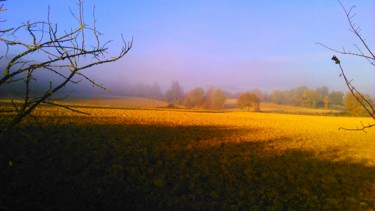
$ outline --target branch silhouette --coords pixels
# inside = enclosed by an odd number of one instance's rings
[[[343,48],[343,50],[338,50],[334,48],[328,46],[319,42],[317,44],[337,53],[359,57],[366,59],[370,64],[375,66],[375,56],[363,37],[360,32],[360,27],[356,26],[353,20],[356,15],[353,10],[356,6],[352,6],[348,11],[344,6],[341,1],[338,0],[338,2],[341,6],[344,12],[349,25],[350,30],[359,40],[362,46],[366,50],[362,50],[357,44],[353,44],[359,52],[352,52],[348,51]],[[355,99],[366,111],[374,120],[375,118],[375,112],[374,105],[372,100],[368,99],[358,90],[354,86],[351,82],[346,75],[344,70],[339,59],[334,55],[331,59],[339,66],[340,70],[340,77],[344,77],[343,78],[348,89]],[[371,124],[365,125],[361,122],[362,127],[358,128],[346,128],[340,127],[339,130],[363,131],[367,132],[364,130],[375,126],[375,124]]]
[[[133,38],[127,42],[121,34],[122,47],[119,53],[112,57],[107,58],[110,41],[102,42],[100,38],[101,33],[96,29],[95,7],[93,14],[93,22],[91,28],[85,21],[83,11],[83,0],[78,0],[78,13],[76,14],[70,10],[76,22],[76,27],[68,31],[64,31],[58,30],[58,24],[50,22],[50,10],[48,9],[47,21],[39,21],[22,23],[17,27],[6,29],[0,29],[0,44],[6,46],[6,51],[0,57],[0,59],[8,59],[0,79],[0,86],[16,82],[23,82],[25,86],[21,95],[21,103],[13,103],[13,119],[9,122],[5,123],[0,130],[0,135],[19,124],[25,117],[32,114],[33,110],[42,104],[45,104],[62,107],[72,111],[84,113],[70,107],[56,103],[52,97],[64,87],[70,83],[77,84],[83,80],[87,81],[93,86],[108,91],[108,89],[101,84],[90,78],[84,71],[98,65],[114,62],[124,57],[131,50],[133,43]],[[32,92],[32,83],[38,80],[39,73],[56,75],[59,80],[49,81],[48,87],[38,94]],[[40,58],[45,58],[40,62],[36,62],[31,58],[36,55]],[[14,56],[10,57],[9,52],[15,53],[16,49],[24,49]],[[25,37],[19,40],[17,36],[20,32]],[[0,5],[0,12],[6,11],[3,5]],[[88,40],[89,36],[91,39],[90,43]]]

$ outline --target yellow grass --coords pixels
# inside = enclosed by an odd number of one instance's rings
[[[89,106],[110,107],[117,107],[138,108],[149,108],[166,107],[168,103],[163,101],[156,100],[143,98],[131,97],[126,97],[118,96],[120,97],[113,96],[109,97],[101,97],[84,100],[81,99],[77,100],[69,100],[63,103],[72,105]]]
[[[318,109],[314,108],[310,108],[302,107],[287,105],[282,105],[273,103],[265,102],[261,102],[260,105],[261,112],[274,113],[299,114],[318,115],[340,115],[343,111],[333,109],[329,109],[319,108]],[[225,104],[225,107],[229,109],[236,110],[238,109],[237,103],[237,99],[228,99]]]
[[[104,209],[149,210],[284,210],[374,210],[375,146],[375,129],[369,128],[366,133],[337,130],[341,127],[351,128],[374,122],[369,118],[336,117],[244,112],[237,111],[227,112],[211,112],[176,109],[133,109],[81,107],[76,108],[91,115],[89,116],[54,107],[40,107],[33,113],[44,129],[40,130],[31,119],[25,120],[18,131],[4,147],[8,154],[3,163],[9,164],[0,176],[5,185],[0,200],[12,207],[28,210],[57,210],[63,207],[69,210],[74,210],[80,207],[84,210],[93,210],[100,206]],[[34,190],[41,190],[35,195]],[[54,201],[50,205],[45,202]],[[72,189],[76,195],[71,195]]]
[[[109,108],[113,107],[120,108],[152,108],[165,107],[169,104],[163,101],[151,99],[143,98],[132,97],[114,96],[108,97],[95,97],[91,99],[68,99],[64,101],[59,101],[56,103],[60,104],[73,106],[96,107],[105,107]],[[10,100],[3,99],[2,101],[0,98],[0,103],[10,103]],[[15,103],[22,103],[22,100],[14,100]]]
[[[219,127],[229,129],[236,129],[240,132],[229,137],[208,139],[203,142],[189,144],[189,148],[200,147],[207,147],[212,146],[226,142],[269,142],[268,146],[271,151],[280,151],[294,149],[311,151],[319,158],[337,161],[363,162],[368,165],[375,166],[375,130],[371,128],[367,130],[367,133],[338,130],[339,127],[352,128],[361,127],[361,122],[366,124],[374,121],[370,118],[336,117],[281,114],[267,113],[241,112],[222,112],[216,113],[196,112],[180,110],[131,110],[99,108],[80,108],[79,110],[90,113],[90,118],[86,119],[73,118],[76,124],[116,124],[120,125],[125,124],[133,124],[169,126],[186,126]],[[37,114],[43,116],[58,116],[69,117],[86,116],[58,108],[44,108],[38,110]],[[65,124],[62,122],[55,122],[58,124]]]

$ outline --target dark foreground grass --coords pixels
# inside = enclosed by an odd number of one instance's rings
[[[218,127],[137,125],[85,124],[63,124],[59,126],[45,126],[43,131],[38,127],[31,126],[25,127],[0,142],[0,209],[19,210],[206,210],[220,209],[225,210],[374,210],[374,189],[375,169],[364,165],[347,162],[334,162],[318,158],[308,151],[289,150],[280,152],[269,148],[268,142],[247,142],[235,143],[230,141],[233,136],[241,131]],[[214,140],[228,140],[217,144],[203,144]]]

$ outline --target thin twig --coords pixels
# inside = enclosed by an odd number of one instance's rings
[[[74,83],[78,83],[82,80],[87,80],[93,85],[101,88],[107,90],[104,86],[98,83],[83,73],[83,70],[99,65],[116,61],[125,56],[132,48],[133,40],[126,42],[121,34],[123,46],[118,55],[114,57],[106,58],[106,55],[110,41],[102,42],[99,38],[100,34],[96,29],[95,7],[93,13],[94,19],[93,27],[89,27],[85,22],[83,0],[78,0],[78,15],[74,14],[70,9],[72,16],[76,19],[78,26],[68,31],[58,31],[58,26],[50,21],[50,8],[48,7],[47,21],[26,22],[17,27],[0,31],[0,42],[6,45],[5,57],[7,56],[10,49],[14,47],[20,47],[25,49],[9,60],[4,70],[4,75],[0,77],[0,86],[8,83],[12,83],[19,80],[25,80],[25,89],[22,97],[23,101],[20,105],[16,105],[12,100],[16,115],[9,125],[10,128],[15,126],[22,121],[24,117],[31,115],[34,109],[43,103],[65,108],[72,111],[84,114],[89,114],[64,105],[51,102],[53,96],[70,82]],[[49,88],[39,95],[32,94],[30,84],[31,80],[36,80],[35,71],[40,69],[44,69],[61,78],[61,81],[48,84]],[[18,40],[17,36],[15,36],[23,30],[25,30],[31,40],[30,43]],[[86,44],[85,33],[92,33],[95,38],[92,44]],[[42,59],[44,55],[46,60],[39,62],[34,62],[29,59],[36,54]],[[87,62],[81,64],[81,59],[87,59],[86,55],[92,57],[94,61]],[[12,37],[11,39],[5,38],[8,34]],[[76,80],[77,77],[84,79]],[[1,59],[4,56],[0,55]]]
[[[362,123],[361,121],[362,127],[360,128],[347,128],[341,127],[337,130],[341,130],[354,131],[361,131],[367,133],[365,129],[372,128],[370,127],[375,127],[375,124],[370,124],[366,126],[362,124]]]
[[[72,107],[63,105],[61,104],[59,104],[51,102],[43,102],[43,103],[59,107],[61,107],[74,112],[87,115],[92,115],[89,113],[85,112],[74,109]]]

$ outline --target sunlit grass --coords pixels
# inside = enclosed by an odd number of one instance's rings
[[[224,140],[204,140],[209,145],[224,141],[229,142],[252,142],[274,140],[284,140],[281,142],[276,142],[278,149],[293,149],[295,148],[315,151],[322,156],[323,151],[328,153],[331,148],[337,148],[354,152],[341,154],[342,159],[367,160],[368,164],[374,163],[374,160],[375,144],[373,140],[375,130],[368,129],[366,133],[361,132],[339,131],[340,127],[352,128],[361,127],[361,122],[370,124],[373,120],[369,118],[335,117],[280,114],[270,113],[236,112],[225,112],[215,113],[195,112],[183,110],[154,110],[120,109],[80,108],[80,110],[91,114],[88,119],[86,115],[76,113],[59,108],[43,108],[36,111],[36,114],[49,120],[44,124],[50,124],[49,121],[55,124],[64,124],[68,123],[81,124],[120,124],[138,124],[172,126],[214,126],[231,129],[238,129],[240,132]]]
[[[372,209],[374,205],[375,153],[374,130],[369,129],[366,134],[362,132],[338,131],[339,127],[355,127],[374,120],[367,118],[333,117],[243,112],[197,112],[179,109],[128,109],[78,108],[92,115],[89,116],[54,107],[44,107],[36,110],[34,114],[39,120],[44,132],[29,119],[20,128],[21,133],[16,135],[7,148],[16,150],[5,159],[14,163],[11,168],[8,164],[7,169],[19,169],[13,172],[7,172],[4,177],[12,186],[7,186],[6,191],[15,190],[22,197],[10,198],[3,196],[4,200],[26,201],[31,204],[23,207],[33,208],[48,207],[52,209],[63,204],[70,208],[93,209],[99,206],[134,209],[278,209],[341,209],[361,210]],[[24,193],[25,183],[32,184],[27,188],[39,189],[41,196]],[[66,195],[69,191],[65,188],[66,184],[70,185],[80,197],[74,199]],[[46,203],[42,197],[56,201],[55,205]],[[42,175],[49,175],[53,180],[44,180]],[[35,206],[30,200],[40,203]],[[56,191],[57,186],[57,193],[51,196],[51,192]]]

